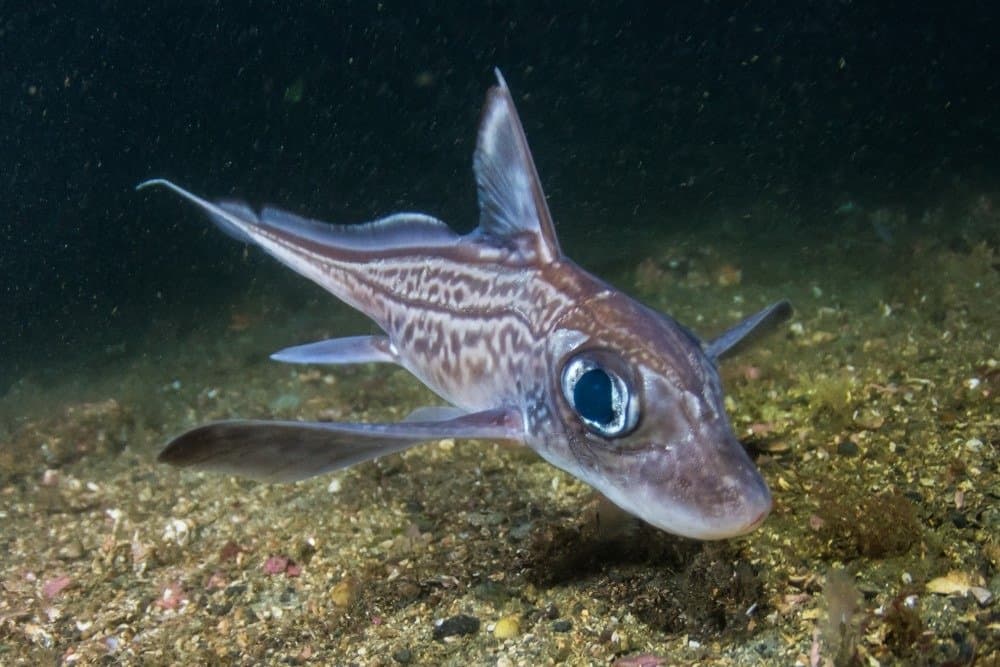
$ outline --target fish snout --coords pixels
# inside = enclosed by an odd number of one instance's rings
[[[678,446],[656,447],[647,452],[630,476],[635,483],[632,489],[638,492],[632,500],[637,501],[636,514],[648,522],[669,532],[696,539],[711,540],[733,537],[751,532],[764,521],[772,508],[772,496],[765,480],[735,436],[728,434],[714,441],[688,442]]]
[[[732,434],[726,434],[715,447],[708,446],[703,465],[697,470],[691,496],[692,510],[703,517],[703,539],[719,539],[746,534],[760,525],[770,512],[773,502],[770,490],[762,475],[741,444]]]

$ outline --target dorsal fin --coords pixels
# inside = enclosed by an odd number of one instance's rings
[[[474,160],[474,165],[480,210],[479,233],[497,245],[513,246],[533,256],[534,260],[543,263],[554,261],[561,253],[551,217],[533,160],[509,90],[500,72],[496,70],[498,84],[489,90],[481,117]]]

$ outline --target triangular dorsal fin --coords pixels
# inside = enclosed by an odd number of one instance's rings
[[[561,253],[551,217],[533,160],[509,90],[500,72],[496,70],[498,84],[489,90],[481,117],[474,160],[474,166],[480,210],[479,233],[493,242],[502,245],[512,245],[532,256],[536,261],[544,263],[554,261]]]

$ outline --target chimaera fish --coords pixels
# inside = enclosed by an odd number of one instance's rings
[[[291,363],[344,364],[384,362],[402,365],[453,407],[421,408],[401,423],[315,423],[292,421],[224,421],[200,426],[177,437],[159,454],[159,460],[178,466],[235,474],[266,481],[295,481],[399,451],[421,442],[443,438],[511,440],[526,444],[554,465],[592,485],[624,510],[668,532],[700,539],[718,539],[746,533],[762,523],[773,502],[765,481],[734,435],[724,411],[717,361],[762,331],[788,317],[791,307],[782,300],[705,344],[667,315],[651,310],[577,266],[561,252],[546,200],[508,87],[497,70],[498,83],[489,90],[479,126],[474,163],[480,213],[479,228],[462,237],[431,216],[404,212],[369,223],[343,226],[327,224],[268,207],[258,211],[235,201],[210,202],[164,179],[148,180],[137,187],[162,185],[200,206],[226,233],[258,247],[371,318],[385,334],[331,339],[281,350],[272,358]]]

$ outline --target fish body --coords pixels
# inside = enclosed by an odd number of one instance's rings
[[[329,225],[269,207],[256,211],[239,202],[206,200],[160,178],[138,186],[163,185],[198,205],[230,236],[255,245],[374,320],[384,334],[326,340],[281,350],[271,357],[287,363],[396,363],[407,369],[450,405],[421,409],[397,424],[230,421],[204,425],[177,437],[161,452],[160,461],[270,481],[294,481],[408,448],[420,442],[447,437],[514,440],[526,444],[551,463],[589,483],[623,509],[664,530],[693,538],[714,539],[743,534],[761,523],[772,505],[767,485],[733,433],[726,416],[716,361],[789,316],[790,306],[782,300],[705,344],[671,317],[648,308],[579,267],[561,252],[539,179],[508,86],[497,71],[498,84],[489,91],[480,124],[474,162],[480,210],[479,227],[463,237],[429,215],[403,213],[362,225]]]

